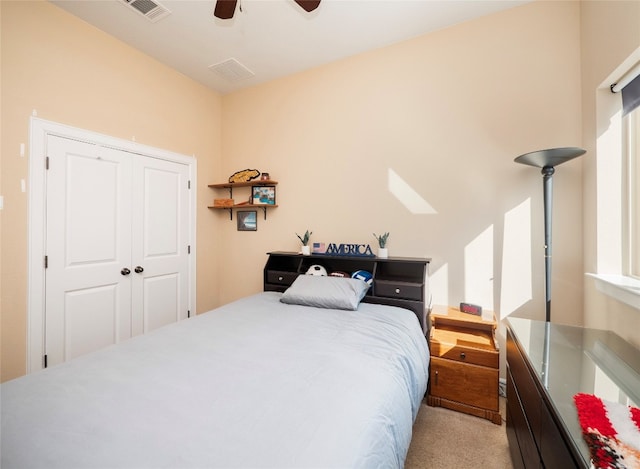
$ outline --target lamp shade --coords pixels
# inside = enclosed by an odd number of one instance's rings
[[[561,148],[557,148],[535,151],[518,156],[514,161],[519,163],[541,168],[548,167],[554,167],[565,162],[582,155],[587,151],[576,147],[563,147]]]

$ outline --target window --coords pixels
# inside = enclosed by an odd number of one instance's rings
[[[597,89],[596,96],[597,120],[596,163],[596,273],[587,274],[596,280],[595,287],[603,293],[640,311],[640,48],[625,61],[626,70],[621,66]]]
[[[627,202],[624,219],[626,228],[625,230],[626,236],[624,253],[625,273],[632,277],[640,279],[640,106],[624,117],[626,157],[626,183],[625,198]]]

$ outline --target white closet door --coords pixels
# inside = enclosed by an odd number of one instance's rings
[[[50,161],[47,179],[46,249],[48,264],[45,274],[45,347],[48,365],[56,364],[188,317],[189,303],[189,165],[143,156],[61,137],[49,137],[47,144]]]
[[[131,336],[131,286],[130,275],[122,275],[122,269],[130,267],[131,249],[131,158],[127,153],[73,140],[50,136],[47,143],[49,166],[47,177],[46,253],[48,261],[45,277],[45,346],[49,364],[56,364],[125,339]]]
[[[141,334],[187,317],[189,305],[188,259],[189,219],[188,183],[189,169],[187,165],[151,158],[136,158],[133,171],[134,190],[132,204],[133,208],[132,233],[132,275],[133,287],[132,291],[133,335]]]

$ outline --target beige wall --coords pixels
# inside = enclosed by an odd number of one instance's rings
[[[605,60],[605,51],[588,43],[611,33],[600,15],[612,2],[536,2],[269,83],[221,97],[45,2],[0,2],[2,24],[2,173],[0,178],[5,207],[1,212],[2,380],[24,373],[26,324],[26,264],[27,196],[20,191],[20,179],[27,179],[28,158],[19,158],[19,143],[28,143],[28,118],[34,108],[40,117],[198,157],[198,313],[261,289],[263,265],[269,250],[298,250],[296,234],[311,228],[313,241],[374,243],[372,232],[390,231],[391,256],[431,256],[433,302],[478,301],[505,316],[544,318],[542,177],[537,169],[515,164],[512,159],[525,152],[558,146],[583,146],[583,132],[590,133],[593,116],[581,78],[591,85],[631,49],[636,2],[615,2],[624,25],[613,28],[625,45]],[[584,135],[588,154],[559,168],[554,177],[554,322],[580,324],[583,320],[583,233],[587,264],[592,256],[592,228],[582,229],[583,165],[585,166],[584,200],[589,200],[594,136]],[[270,172],[280,182],[276,191],[279,207],[269,211],[267,221],[258,213],[258,232],[238,232],[226,212],[205,209],[217,194],[205,185],[225,181],[231,172],[250,167]],[[438,212],[414,215],[388,191],[388,172],[392,170]],[[626,321],[635,324],[635,315],[613,305],[615,328],[624,332]],[[532,281],[512,273],[531,262]],[[515,252],[519,239],[529,244]],[[589,225],[589,205],[583,211]]]
[[[596,157],[604,157],[597,154],[596,142],[608,126],[607,115],[597,114],[596,99],[599,87],[635,52],[636,56],[635,60],[640,60],[640,1],[584,1],[581,10],[582,42],[582,97],[584,146],[589,152],[584,164],[584,234],[585,238],[584,255],[584,272],[598,272],[598,236],[603,236],[597,230],[597,188]],[[592,279],[585,277],[585,326],[610,329],[629,341],[640,347],[640,312],[598,292]],[[609,94],[605,89],[599,93]],[[603,97],[611,100],[609,95]]]
[[[2,381],[24,374],[26,358],[27,248],[27,193],[21,193],[20,179],[28,180],[28,156],[19,157],[20,143],[28,145],[29,119],[35,109],[41,118],[125,139],[134,138],[140,143],[196,157],[198,169],[197,274],[197,309],[200,313],[217,305],[217,276],[214,264],[217,243],[216,220],[204,208],[211,201],[207,182],[219,174],[221,97],[214,92],[79,20],[47,2],[0,1],[1,20],[2,111],[1,168],[0,185],[4,199],[4,208],[1,212],[1,271]]]
[[[0,382],[2,382],[2,369],[4,368],[2,364],[2,341],[3,333],[2,320],[3,286],[2,265],[3,267],[3,217],[3,210],[0,210]],[[0,33],[0,145],[3,141],[2,110],[2,69],[1,50],[2,52],[2,36]],[[2,168],[2,147],[0,146],[0,196],[4,195],[3,186],[3,180],[2,175],[4,171]],[[0,28],[2,24],[2,8],[0,4]],[[4,197],[3,199],[3,205],[4,203]]]
[[[430,256],[434,302],[478,301],[506,315],[510,313],[544,319],[542,177],[538,169],[513,163],[516,155],[555,146],[581,146],[580,59],[580,7],[578,2],[536,2],[223,97],[223,174],[252,166],[267,172],[280,183],[277,188],[279,207],[270,211],[266,222],[260,215],[257,233],[239,233],[231,221],[221,223],[225,252],[221,259],[228,274],[220,279],[223,302],[261,289],[261,267],[269,250],[298,250],[296,234],[312,229],[312,241],[374,243],[372,232],[390,231],[390,256]],[[558,170],[555,177],[554,315],[557,322],[580,324],[582,299],[581,162],[577,160]],[[437,211],[437,214],[411,214],[387,189],[387,172],[391,168]],[[508,274],[527,262],[533,262],[533,283]],[[521,251],[506,251],[505,246],[532,232],[532,242]],[[529,202],[524,224],[513,223],[511,215]],[[508,306],[504,297],[513,293]]]

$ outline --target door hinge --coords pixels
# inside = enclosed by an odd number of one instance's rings
[[[46,254],[44,257],[44,267],[45,269],[48,268],[48,257]]]
[[[187,248],[187,253],[190,254],[191,252],[191,248],[189,244]]]
[[[191,189],[191,182],[192,181],[188,180],[188,189]]]
[[[47,368],[48,364],[48,356],[45,354],[43,357],[43,367],[46,368]]]
[[[46,157],[45,158],[45,169],[48,170],[49,170],[49,162],[50,158],[48,156]]]
[[[187,318],[190,318],[190,310],[188,310],[187,313]]]

